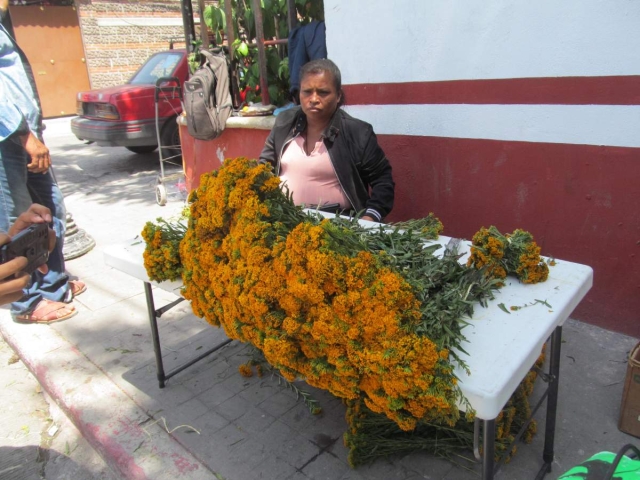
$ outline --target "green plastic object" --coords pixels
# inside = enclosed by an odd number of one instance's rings
[[[606,452],[601,452],[594,455],[580,465],[574,467],[558,478],[558,480],[604,480],[607,476],[609,470],[616,457],[616,453]],[[614,480],[640,480],[640,461],[636,459],[631,459],[623,455],[611,479]]]

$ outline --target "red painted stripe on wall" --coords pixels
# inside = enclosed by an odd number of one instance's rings
[[[556,77],[464,80],[447,81],[342,85],[349,105],[437,104],[548,104],[571,105],[640,105],[640,75],[630,76],[573,77]]]
[[[541,246],[544,255],[588,265],[594,269],[594,287],[574,313],[574,318],[640,338],[640,210],[640,190],[636,187],[640,174],[639,149],[630,148],[434,137],[378,135],[379,142],[392,163],[396,189],[396,204],[388,221],[421,217],[433,212],[443,221],[445,235],[469,239],[482,226],[496,225],[502,232],[510,232],[517,228],[529,229]]]

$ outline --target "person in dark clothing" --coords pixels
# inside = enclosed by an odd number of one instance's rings
[[[280,113],[260,155],[260,161],[270,163],[292,194],[296,204],[327,210],[353,212],[361,215],[363,219],[380,222],[392,211],[394,199],[394,184],[391,165],[377,142],[377,138],[370,124],[354,118],[339,107],[344,103],[340,70],[331,60],[321,59],[308,62],[301,70],[300,106],[286,110]]]
[[[291,29],[288,39],[290,81],[290,93],[296,104],[300,104],[299,91],[300,91],[301,69],[305,64],[312,60],[327,58],[326,37],[326,29],[324,21],[313,21],[308,24]]]

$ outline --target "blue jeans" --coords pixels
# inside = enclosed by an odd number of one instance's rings
[[[6,232],[19,214],[27,210],[32,203],[38,203],[47,207],[52,211],[53,225],[57,238],[56,247],[50,254],[47,264],[49,271],[44,275],[38,271],[33,273],[31,286],[24,290],[24,297],[10,306],[13,316],[30,313],[43,298],[54,301],[63,301],[69,289],[63,254],[64,237],[66,228],[66,213],[62,193],[55,181],[51,170],[45,174],[28,172],[27,167],[29,158],[23,147],[10,139],[0,142],[0,231]]]

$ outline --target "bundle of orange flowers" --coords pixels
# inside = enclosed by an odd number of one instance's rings
[[[453,423],[458,417],[457,401],[461,398],[447,348],[439,348],[429,337],[412,332],[421,320],[420,306],[410,286],[398,272],[384,266],[377,256],[361,247],[352,249],[349,254],[339,253],[349,241],[356,241],[347,227],[305,216],[281,191],[278,178],[273,176],[267,167],[245,159],[227,160],[221,170],[202,176],[200,188],[193,194],[189,229],[181,245],[185,298],[191,300],[194,312],[214,325],[221,325],[229,337],[251,343],[263,351],[266,360],[290,380],[303,376],[309,384],[326,389],[338,397],[349,399],[362,398],[372,411],[384,414],[406,430],[412,429],[420,418]]]
[[[436,423],[420,422],[413,432],[404,432],[385,418],[372,412],[359,400],[347,401],[347,416],[349,427],[343,438],[350,450],[348,458],[350,465],[355,466],[365,463],[380,456],[423,450],[454,461],[466,459],[464,454],[473,444],[474,428],[473,423],[475,416],[472,411],[458,420],[455,426],[451,427]],[[544,360],[544,348],[534,367],[530,370],[496,419],[495,452],[496,463],[503,457],[506,464],[516,452],[516,447],[513,443],[515,437],[528,420],[531,413],[529,398],[533,391],[533,386]],[[526,428],[522,438],[527,443],[531,443],[537,429],[536,421],[532,419]]]
[[[157,224],[150,222],[146,223],[141,235],[145,241],[146,246],[143,255],[144,265],[150,279],[156,281],[173,281],[181,278],[182,267],[179,252],[180,244],[186,232],[186,225],[180,220],[173,222],[168,222],[161,218],[157,218]]]
[[[483,268],[487,276],[503,280],[509,274],[514,275],[524,283],[530,284],[543,282],[548,278],[549,270],[548,266],[540,256],[540,249],[529,232],[518,229],[511,234],[502,235],[496,227],[492,226],[488,229],[483,227],[473,236],[470,256],[468,260],[468,265],[472,265],[479,269]]]
[[[465,320],[472,315],[474,302],[484,303],[498,283],[480,270],[461,264],[455,247],[446,248],[442,257],[432,255],[441,246],[426,241],[437,237],[443,225],[432,215],[419,220],[367,230],[354,219],[337,218],[329,220],[294,205],[289,194],[282,191],[279,180],[267,166],[244,158],[226,160],[220,170],[201,176],[200,187],[192,193],[188,227],[176,253],[175,243],[163,250],[163,240],[174,240],[173,235],[163,236],[166,227],[146,225],[144,234],[147,245],[145,263],[151,279],[163,281],[162,274],[180,272],[184,284],[183,295],[190,301],[194,313],[216,326],[222,326],[228,337],[252,344],[262,352],[266,361],[290,381],[298,377],[378,416],[406,433],[426,424],[454,426],[460,418],[459,405],[466,403],[457,383],[453,362],[465,368],[461,353]],[[164,270],[160,264],[164,254],[173,256]],[[242,373],[251,374],[249,366]]]

